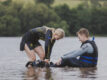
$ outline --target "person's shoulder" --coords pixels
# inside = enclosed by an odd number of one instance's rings
[[[46,31],[50,28],[46,26],[42,26],[42,28],[46,29]]]
[[[92,48],[92,45],[90,43],[87,43],[83,44],[82,48],[84,49],[87,48]]]

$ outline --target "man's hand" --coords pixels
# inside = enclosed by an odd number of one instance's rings
[[[50,62],[50,60],[48,59],[46,59],[43,61],[49,64]]]
[[[59,65],[60,65],[62,60],[61,58],[54,64]]]

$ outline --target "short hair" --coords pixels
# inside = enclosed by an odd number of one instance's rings
[[[83,34],[87,37],[89,37],[89,33],[88,29],[84,28],[82,28],[77,32],[77,36],[78,34],[83,35]]]
[[[54,31],[57,31],[60,36],[60,38],[63,38],[65,35],[65,33],[63,29],[59,28],[58,28]]]

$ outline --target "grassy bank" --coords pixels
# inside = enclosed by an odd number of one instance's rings
[[[88,1],[88,4],[90,4],[90,1],[88,0],[59,0],[55,0],[54,4],[52,5],[53,7],[56,6],[65,4],[69,5],[70,8],[72,8],[76,7],[80,4],[84,2],[87,2]],[[104,5],[105,1],[106,3],[107,1],[103,0],[101,1],[99,1],[101,5]]]
[[[78,6],[78,4],[82,3],[83,1],[70,0],[55,0],[54,4],[52,5],[55,6],[66,4],[70,6],[70,8],[72,8]]]

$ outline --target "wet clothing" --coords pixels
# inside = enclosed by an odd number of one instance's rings
[[[97,47],[94,41],[87,40],[86,42],[82,43],[81,47],[79,49],[72,52],[66,54],[61,57],[62,59],[62,61],[60,65],[58,66],[60,67],[65,66],[80,67],[95,67],[97,64],[98,56],[98,52]]]
[[[40,46],[41,46],[41,43],[40,45],[39,40],[44,40],[45,42],[45,56],[46,54],[45,58],[48,59],[49,59],[51,54],[52,48],[55,42],[55,40],[52,40],[52,31],[48,29],[47,31],[46,28],[47,27],[40,27],[32,29],[25,33],[23,37],[22,36],[22,40],[20,44],[20,50],[23,51],[24,49],[25,44],[27,44],[30,50],[32,50],[37,47]]]
[[[46,55],[45,53],[45,59],[50,59],[50,55],[51,55],[52,48],[55,42],[55,40],[51,40],[52,38],[52,31],[48,30],[45,36],[45,51]]]
[[[90,43],[92,46],[94,50],[92,54],[88,54],[88,52],[86,52],[86,53],[81,55],[79,59],[80,61],[84,63],[84,67],[85,66],[90,66],[95,67],[97,65],[98,57],[98,50],[96,45],[94,41],[88,41],[84,42],[81,46],[82,46],[86,43]],[[85,65],[86,62],[88,64]]]
[[[37,47],[42,45],[40,43],[38,40],[36,43],[33,43],[29,41],[29,42],[26,43],[30,50],[32,50]]]

